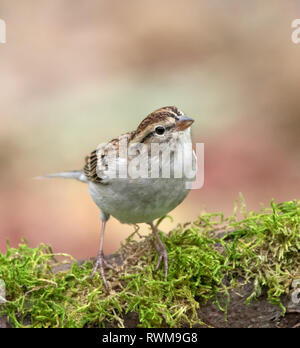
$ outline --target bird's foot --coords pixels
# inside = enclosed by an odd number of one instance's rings
[[[165,279],[167,282],[168,274],[168,258],[167,251],[165,247],[161,241],[161,245],[158,244],[154,242],[156,249],[159,255],[159,258],[155,268],[155,270],[156,272],[159,268],[162,261],[162,260],[164,261]]]
[[[103,281],[105,287],[108,292],[109,290],[108,284],[104,273],[104,266],[110,269],[114,270],[113,266],[108,263],[104,258],[104,254],[102,253],[101,252],[98,256],[91,275],[91,278],[93,278],[97,269],[99,268],[100,274]]]

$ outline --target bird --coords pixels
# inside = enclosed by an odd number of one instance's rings
[[[196,156],[192,148],[191,127],[194,121],[175,106],[166,106],[151,112],[147,117],[143,119],[135,130],[121,135],[106,143],[101,144],[85,158],[83,169],[50,174],[37,178],[57,178],[74,179],[88,184],[88,190],[91,197],[100,210],[101,227],[99,249],[97,257],[90,277],[93,277],[98,268],[106,290],[109,292],[109,287],[105,276],[104,267],[115,269],[104,259],[103,246],[105,227],[111,215],[122,223],[133,224],[145,223],[150,226],[154,235],[154,244],[159,256],[155,269],[157,272],[163,260],[164,266],[164,275],[166,282],[168,278],[168,256],[166,248],[160,237],[157,228],[154,224],[154,220],[165,216],[182,202],[190,191],[190,186],[186,183],[195,180],[195,171],[188,175],[180,168],[185,158],[190,156],[192,169],[196,167]]]

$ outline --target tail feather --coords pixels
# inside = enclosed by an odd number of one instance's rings
[[[82,182],[86,182],[88,181],[87,178],[82,171],[77,170],[73,170],[73,171],[62,172],[58,173],[54,173],[43,176],[39,176],[35,177],[35,179],[39,179],[54,178],[74,179],[75,179]]]

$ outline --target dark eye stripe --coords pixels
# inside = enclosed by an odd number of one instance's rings
[[[152,136],[153,134],[154,136],[154,132],[152,132],[148,133],[140,142],[142,143],[146,141],[145,140]]]

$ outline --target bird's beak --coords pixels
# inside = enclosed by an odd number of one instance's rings
[[[182,131],[186,129],[191,126],[191,125],[194,121],[193,119],[185,116],[179,116],[177,121],[176,122],[176,128],[178,131]]]

